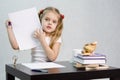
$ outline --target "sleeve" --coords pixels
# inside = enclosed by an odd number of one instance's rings
[[[60,36],[56,42],[62,43],[60,42],[62,42],[62,38]]]

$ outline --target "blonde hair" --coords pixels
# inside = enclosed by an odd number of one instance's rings
[[[61,35],[62,34],[63,26],[63,18],[60,13],[59,10],[53,7],[49,7],[45,8],[45,9],[40,11],[38,15],[39,15],[40,23],[42,19],[46,13],[50,11],[50,12],[54,12],[58,14],[59,16],[58,24],[54,32],[52,32],[50,36],[51,36],[50,45],[49,43],[50,48],[53,48],[54,43],[56,42]]]

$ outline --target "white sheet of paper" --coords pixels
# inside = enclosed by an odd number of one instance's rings
[[[37,46],[38,43],[35,41],[37,41],[33,36],[33,34],[36,29],[37,28],[41,28],[41,27],[37,11],[35,7],[34,7],[32,8],[31,8],[15,12],[11,13],[8,14],[9,18],[12,23],[13,31],[15,36],[20,49],[21,50],[25,50],[30,49]]]
[[[42,69],[55,68],[64,68],[65,66],[52,62],[43,62],[39,63],[22,63],[22,65],[27,67],[31,69],[31,70],[34,69]]]

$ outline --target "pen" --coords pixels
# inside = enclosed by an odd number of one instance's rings
[[[36,72],[40,72],[47,73],[48,71],[49,70],[41,69],[32,69],[32,71]]]

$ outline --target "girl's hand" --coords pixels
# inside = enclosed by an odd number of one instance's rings
[[[40,29],[36,29],[34,33],[34,37],[40,40],[40,41],[45,39],[45,32],[42,32],[44,31]]]
[[[10,20],[7,20],[5,24],[6,24],[7,29],[12,29],[12,22],[11,24]]]

